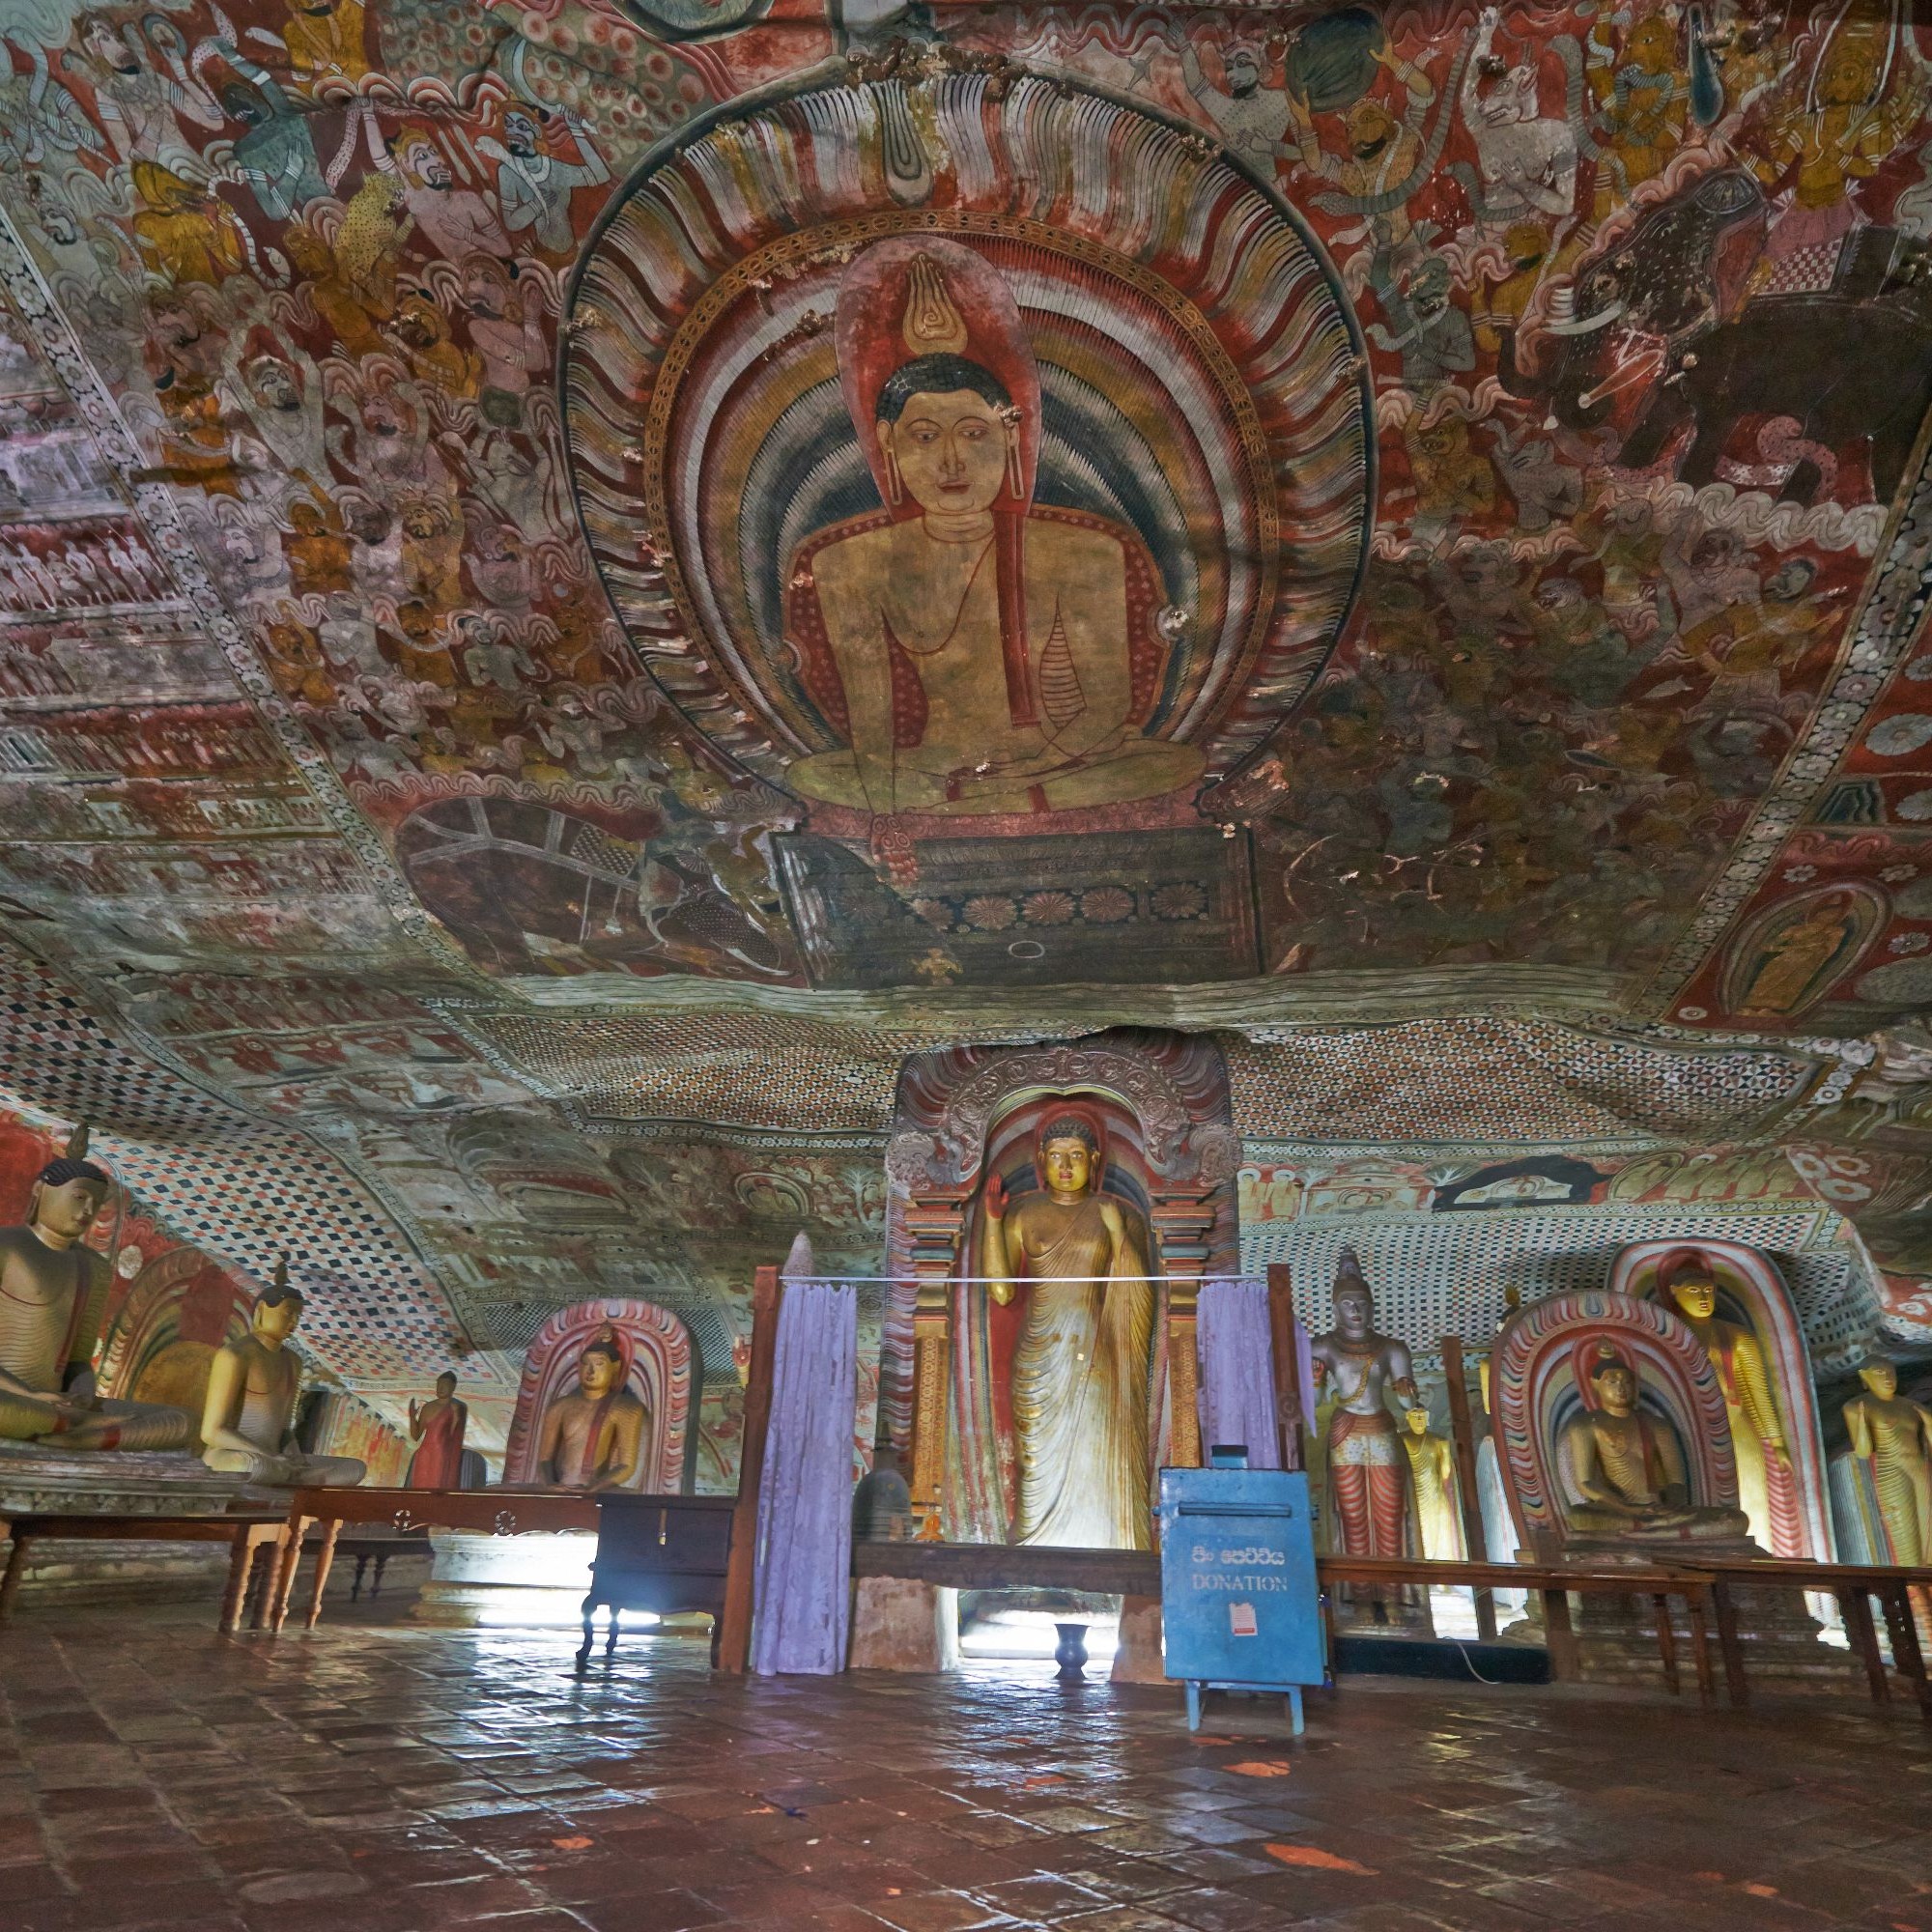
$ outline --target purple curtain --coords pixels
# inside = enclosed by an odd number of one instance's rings
[[[752,1668],[757,1674],[842,1672],[848,1644],[853,1435],[857,1395],[857,1291],[852,1285],[811,1279],[812,1256],[802,1235],[785,1268],[777,1337],[772,1408],[760,1497]]]
[[[1247,1444],[1249,1467],[1272,1469],[1280,1467],[1267,1292],[1262,1281],[1213,1281],[1203,1286],[1198,1296],[1197,1342],[1200,1364],[1200,1419],[1204,1456],[1213,1444]]]

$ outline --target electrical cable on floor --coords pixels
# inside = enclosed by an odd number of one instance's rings
[[[1500,1685],[1504,1680],[1498,1679],[1492,1680],[1484,1676],[1476,1668],[1469,1655],[1469,1647],[1465,1640],[1451,1637],[1447,1639],[1454,1644],[1470,1673],[1478,1682],[1492,1686]]]

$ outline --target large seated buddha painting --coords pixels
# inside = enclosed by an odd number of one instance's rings
[[[975,933],[951,903],[981,905],[974,854],[988,852],[1057,914],[1030,938],[987,926],[999,961],[1065,974],[1080,942],[1121,956],[1122,925],[1169,915],[1122,897],[1103,835],[1137,834],[1153,865],[1203,888],[1192,940],[1219,970],[1255,970],[1244,846],[1205,821],[1196,800],[1257,753],[1322,665],[1352,601],[1368,533],[1373,441],[1359,344],[1331,265],[1290,208],[1198,134],[1072,83],[937,64],[927,72],[797,88],[713,122],[645,163],[589,248],[573,292],[563,378],[578,500],[590,544],[632,642],[668,696],[726,757],[795,803],[782,864],[809,964],[836,980],[838,931],[877,948],[931,946],[935,926],[971,970]]]

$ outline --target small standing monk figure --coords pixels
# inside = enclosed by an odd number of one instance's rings
[[[57,1451],[166,1450],[187,1448],[192,1436],[191,1417],[177,1408],[102,1399],[96,1394],[93,1361],[111,1275],[108,1262],[85,1247],[85,1237],[101,1213],[112,1185],[107,1172],[87,1159],[87,1123],[79,1122],[63,1155],[41,1170],[30,1200],[27,1227],[0,1229],[0,1439],[45,1440]]]
[[[292,1427],[300,1382],[300,1359],[285,1347],[302,1314],[303,1298],[289,1285],[285,1256],[277,1263],[271,1287],[255,1301],[249,1334],[219,1349],[212,1364],[201,1428],[206,1466],[220,1472],[243,1474],[253,1484],[274,1487],[352,1486],[361,1481],[367,1465],[355,1459],[308,1454],[295,1441]]]
[[[608,1325],[586,1345],[578,1361],[578,1390],[554,1399],[544,1415],[539,1444],[539,1479],[545,1487],[608,1492],[632,1486],[637,1474],[650,1412],[645,1404],[626,1387],[629,1368],[615,1331]]]
[[[1311,1351],[1318,1388],[1332,1382],[1333,1406],[1325,1435],[1330,1548],[1339,1555],[1402,1557],[1420,1554],[1408,1459],[1385,1395],[1391,1389],[1410,1407],[1418,1402],[1410,1353],[1405,1343],[1377,1331],[1373,1297],[1352,1246],[1341,1251],[1332,1296],[1336,1326],[1314,1339]],[[1406,1609],[1420,1610],[1420,1597],[1402,1600]],[[1379,1612],[1382,1593],[1373,1590],[1369,1596]]]
[[[420,1406],[412,1399],[410,1406],[410,1437],[417,1444],[406,1477],[406,1487],[437,1490],[461,1488],[461,1469],[468,1415],[467,1405],[456,1399],[457,1376],[446,1370],[437,1378],[435,1399]]]
[[[1416,1404],[1406,1410],[1407,1432],[1403,1444],[1409,1458],[1417,1504],[1418,1532],[1424,1557],[1433,1561],[1461,1561],[1465,1555],[1454,1447],[1446,1437],[1431,1432],[1428,1408]]]

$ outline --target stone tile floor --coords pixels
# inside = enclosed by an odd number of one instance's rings
[[[1932,1733],[1908,1715],[1793,1698],[1739,1715],[1626,1693],[1346,1681],[1338,1696],[1314,1696],[1307,1738],[1291,1741],[1272,1705],[1217,1704],[1211,1734],[1189,1740],[1174,1693],[1054,1686],[1046,1663],[980,1666],[955,1679],[711,1680],[700,1641],[627,1639],[612,1668],[574,1681],[568,1638],[550,1634],[433,1632],[335,1621],[311,1635],[216,1637],[205,1608],[32,1608],[0,1634],[0,1927],[6,1932],[675,1932],[713,1926],[792,1932],[937,1932],[1049,1926],[1075,1932],[1236,1932],[1306,1925],[1360,1932],[1867,1927],[1874,1932],[1932,1932]]]

